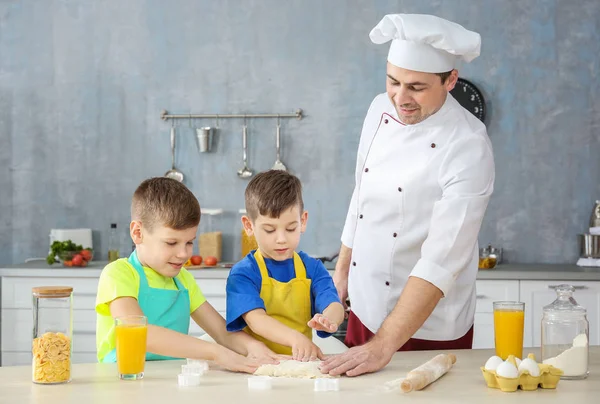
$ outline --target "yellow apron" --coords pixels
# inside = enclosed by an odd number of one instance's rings
[[[267,315],[287,326],[303,334],[312,341],[312,330],[307,324],[311,318],[311,280],[306,278],[306,269],[299,255],[294,252],[294,260],[295,278],[285,283],[269,277],[266,265],[263,257],[257,248],[254,256],[262,276],[260,296],[264,302]],[[274,353],[292,355],[292,348],[268,340],[254,333],[250,328],[246,327],[245,331],[258,340],[263,341]]]

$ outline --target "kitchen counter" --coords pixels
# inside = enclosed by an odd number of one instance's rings
[[[142,402],[146,404],[172,402],[179,404],[205,402],[236,403],[243,399],[247,404],[292,403],[342,403],[346,404],[375,402],[379,404],[404,402],[408,400],[419,403],[509,403],[546,404],[551,402],[596,403],[600,394],[600,347],[591,347],[590,352],[590,376],[585,380],[571,381],[561,380],[555,390],[519,391],[510,394],[486,387],[480,368],[494,352],[490,350],[474,350],[456,351],[457,362],[451,371],[424,390],[406,394],[386,388],[385,382],[404,377],[407,372],[433,357],[437,352],[411,352],[397,353],[390,364],[380,372],[353,378],[341,378],[339,392],[313,392],[313,381],[298,379],[273,379],[273,389],[269,391],[249,391],[247,387],[247,375],[228,372],[213,368],[203,377],[201,387],[178,387],[177,378],[182,361],[147,362],[145,378],[141,381],[121,381],[116,378],[116,364],[85,364],[73,365],[73,380],[69,384],[49,386],[36,385],[31,382],[31,366],[0,368],[0,403],[42,403],[46,404],[89,403],[121,403]]]
[[[476,279],[487,280],[581,280],[600,281],[600,268],[589,268],[566,264],[502,264],[493,269],[479,270]],[[86,268],[66,268],[59,264],[49,265],[42,261],[34,261],[32,262],[0,268],[0,276],[39,277],[85,277],[98,278],[107,261],[92,261]],[[229,272],[229,268],[222,268],[216,267],[190,270],[196,278],[221,279],[226,278]],[[332,272],[333,268],[331,263],[327,263],[328,269]]]

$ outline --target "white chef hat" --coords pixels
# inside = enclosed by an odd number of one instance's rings
[[[448,72],[456,68],[460,59],[469,62],[480,55],[481,39],[480,34],[468,30],[456,23],[431,15],[409,14],[390,14],[385,16],[372,30],[369,35],[372,43],[381,44],[392,41],[388,55],[388,61],[393,65],[410,70],[432,73]]]

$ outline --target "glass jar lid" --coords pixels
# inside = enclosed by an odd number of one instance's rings
[[[554,288],[557,294],[556,300],[543,308],[544,313],[551,314],[567,314],[572,313],[575,315],[586,315],[586,309],[577,303],[573,296],[575,289],[572,285],[562,284]]]
[[[69,297],[73,291],[73,287],[67,286],[42,286],[38,287],[33,287],[32,292],[35,297],[42,298],[58,298]]]

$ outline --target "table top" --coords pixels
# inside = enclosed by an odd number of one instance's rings
[[[243,399],[247,404],[259,404],[295,402],[312,403],[396,403],[400,402],[455,403],[508,403],[533,404],[554,402],[587,403],[598,402],[600,395],[600,347],[590,347],[590,375],[587,379],[574,381],[561,380],[555,390],[519,391],[512,393],[506,393],[486,387],[480,369],[488,358],[495,353],[491,350],[465,350],[451,351],[457,355],[457,363],[445,376],[421,391],[402,393],[397,389],[391,389],[387,383],[404,377],[407,373],[439,353],[434,351],[407,352],[397,353],[390,364],[380,372],[353,378],[341,377],[339,392],[313,392],[314,380],[274,378],[272,390],[264,391],[249,390],[247,380],[250,375],[226,372],[211,364],[211,370],[202,378],[201,385],[196,387],[178,387],[177,376],[184,361],[147,362],[144,379],[140,381],[122,381],[117,378],[115,364],[73,364],[71,383],[59,385],[37,385],[31,382],[31,366],[0,368],[0,403],[33,403],[56,404],[75,403],[79,404],[108,403],[112,404],[141,402],[149,404],[174,402],[178,404],[203,402],[236,403]]]

